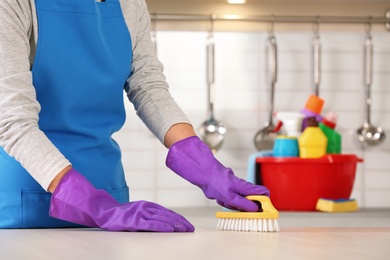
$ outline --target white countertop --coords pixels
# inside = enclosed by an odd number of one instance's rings
[[[19,230],[0,230],[0,259],[73,259],[81,259],[85,260],[94,259],[108,259],[112,260],[121,259],[181,259],[188,260],[195,259],[214,260],[233,259],[320,259],[363,259],[367,260],[384,259],[389,259],[390,251],[390,210],[362,210],[352,213],[280,212],[279,224],[282,232],[276,233],[269,233],[222,231],[216,230],[215,226],[217,221],[213,214],[220,209],[176,209],[185,216],[196,226],[196,231],[192,233],[107,232],[96,229],[41,229]]]

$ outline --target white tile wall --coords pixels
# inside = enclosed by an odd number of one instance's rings
[[[352,197],[356,198],[361,207],[390,207],[390,40],[390,32],[373,32],[374,46],[374,80],[372,88],[373,103],[372,110],[372,123],[383,126],[388,136],[386,142],[378,147],[362,149],[357,143],[354,134],[363,121],[364,106],[362,50],[364,33],[354,32],[321,32],[323,54],[322,69],[322,81],[320,87],[320,95],[326,100],[323,112],[334,111],[340,116],[337,130],[343,135],[343,152],[356,154],[364,159],[364,163],[359,163]],[[263,32],[244,33],[234,32],[217,32],[215,36],[216,40],[216,97],[215,110],[216,118],[222,121],[228,129],[225,142],[222,148],[216,155],[222,163],[234,169],[236,175],[246,178],[247,162],[249,155],[256,151],[253,142],[254,135],[268,119],[268,91],[264,80],[265,72],[264,44],[267,34]],[[169,207],[207,206],[213,204],[205,198],[201,191],[178,177],[167,169],[164,162],[167,151],[148,131],[136,116],[131,104],[127,104],[128,118],[124,127],[116,136],[123,150],[123,159],[132,200],[144,199],[154,201]],[[176,32],[165,31],[158,33],[158,54],[165,66],[165,70],[172,94],[197,128],[206,118],[205,50],[206,32]],[[275,110],[280,111],[297,111],[303,108],[308,96],[312,93],[310,67],[310,42],[313,34],[309,32],[276,32],[279,67],[275,101]]]

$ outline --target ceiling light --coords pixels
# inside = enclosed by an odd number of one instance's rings
[[[228,0],[226,1],[230,4],[245,4],[246,2],[246,0]]]

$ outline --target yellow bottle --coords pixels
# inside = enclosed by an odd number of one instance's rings
[[[307,120],[307,126],[303,132],[300,136],[298,140],[300,156],[300,158],[318,158],[326,154],[327,143],[328,141],[326,136],[323,132],[318,126],[318,122],[316,121],[315,117],[309,117]]]

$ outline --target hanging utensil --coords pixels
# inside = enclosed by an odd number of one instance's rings
[[[381,127],[377,127],[371,124],[371,107],[372,103],[371,94],[371,88],[373,76],[373,43],[371,33],[371,24],[369,24],[369,28],[367,34],[364,44],[364,78],[366,98],[366,119],[362,126],[357,131],[357,135],[358,139],[361,143],[366,145],[373,146],[377,145],[381,143],[385,140],[385,134]]]
[[[211,15],[211,28],[207,39],[206,58],[207,58],[206,65],[207,86],[208,90],[208,119],[200,126],[199,131],[201,139],[207,144],[214,153],[218,151],[221,147],[223,143],[227,130],[223,123],[215,119],[214,114],[215,88],[215,46],[213,28],[214,17]]]
[[[319,87],[321,80],[321,45],[319,33],[319,22],[317,22],[315,26],[314,33],[314,38],[312,42],[312,57],[313,81],[314,94],[319,97]]]
[[[270,106],[268,122],[266,122],[264,127],[257,132],[254,138],[254,144],[258,151],[267,150],[272,150],[276,138],[275,125],[273,124],[274,98],[275,86],[277,79],[277,50],[276,39],[273,33],[273,24],[272,29],[268,38],[266,42],[267,68],[267,84],[270,89]]]

